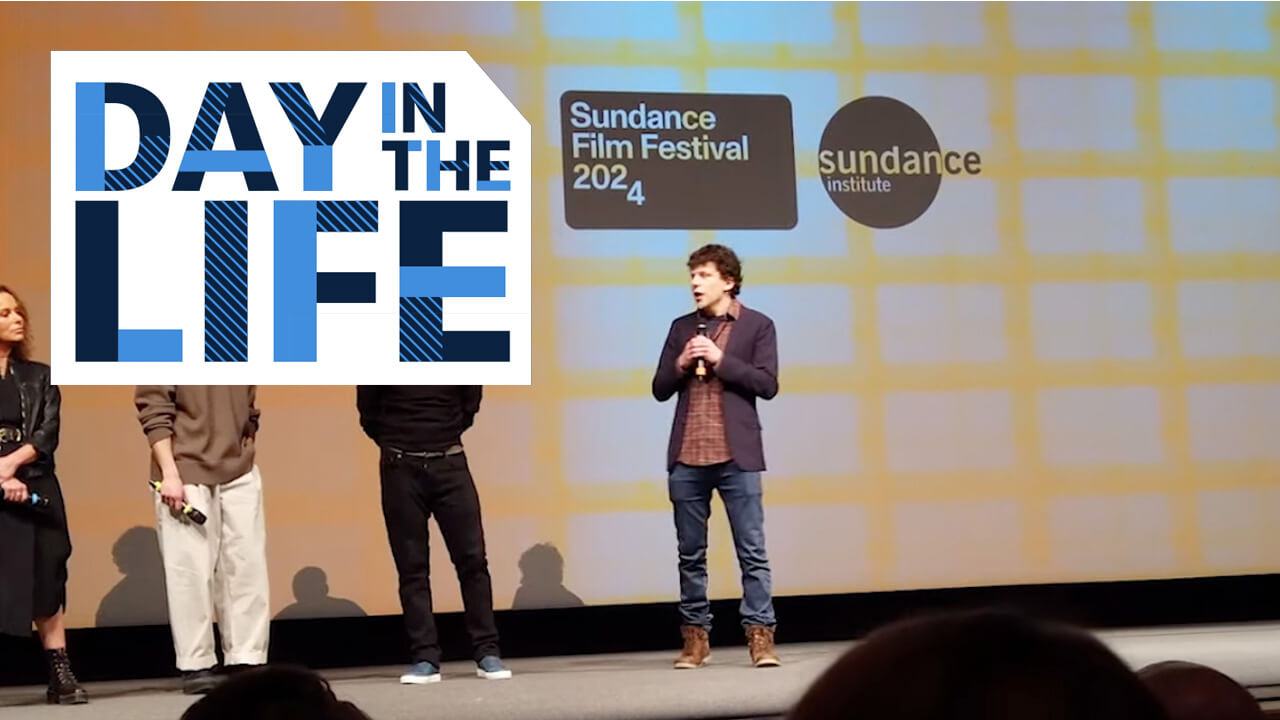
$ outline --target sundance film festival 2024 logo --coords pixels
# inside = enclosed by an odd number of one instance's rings
[[[52,351],[54,381],[63,384],[528,384],[530,380],[530,126],[466,52],[52,52],[51,57],[51,179]]]
[[[851,219],[872,228],[889,229],[903,226],[916,220],[926,212],[938,194],[943,175],[980,175],[982,159],[977,152],[942,149],[936,136],[926,120],[907,104],[889,97],[871,96],[857,99],[843,106],[829,121],[822,135],[818,157],[821,180],[830,198]]]

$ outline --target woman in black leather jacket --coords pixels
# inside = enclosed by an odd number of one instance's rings
[[[87,702],[87,696],[72,672],[66,649],[64,610],[66,599],[67,563],[71,550],[63,499],[54,469],[54,452],[58,443],[60,419],[60,392],[50,381],[49,366],[29,360],[26,311],[13,291],[0,285],[0,490],[4,494],[0,506],[0,623],[0,633],[29,637],[34,621],[46,652],[50,674],[47,698],[51,704],[77,704]]]

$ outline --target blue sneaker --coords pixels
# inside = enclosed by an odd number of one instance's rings
[[[404,674],[400,678],[400,684],[427,684],[441,681],[441,675],[438,667],[430,662],[423,661],[415,664]]]
[[[477,662],[477,676],[484,679],[494,680],[507,679],[512,677],[511,671],[505,667],[501,660],[496,656],[486,656]]]

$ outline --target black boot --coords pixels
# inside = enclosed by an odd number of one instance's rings
[[[183,671],[182,676],[183,693],[188,695],[207,694],[220,684],[223,678],[214,672],[213,668],[195,671]]]
[[[81,687],[72,671],[70,661],[65,649],[46,650],[46,655],[49,667],[49,685],[47,693],[47,700],[49,704],[81,704],[89,702],[86,691]]]

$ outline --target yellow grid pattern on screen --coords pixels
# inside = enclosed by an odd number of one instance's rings
[[[701,33],[701,10],[697,4],[679,5],[682,40],[697,48],[692,58],[676,63],[689,77],[685,90],[704,91],[705,69],[762,65],[775,70],[827,70],[839,73],[845,100],[858,97],[866,72],[980,73],[990,81],[994,166],[983,175],[996,178],[1001,253],[988,258],[939,257],[907,260],[877,256],[869,229],[847,222],[849,253],[846,258],[758,260],[748,266],[753,284],[847,283],[855,299],[854,328],[859,357],[853,365],[784,371],[784,392],[856,394],[861,418],[857,439],[868,483],[848,483],[825,478],[788,478],[787,491],[766,490],[769,505],[861,505],[869,508],[871,571],[866,587],[890,588],[895,555],[892,510],[897,503],[924,499],[954,501],[1014,496],[1024,505],[1024,540],[1032,567],[1049,568],[1048,503],[1054,496],[1164,492],[1173,499],[1178,572],[1190,575],[1204,572],[1194,505],[1196,493],[1206,489],[1274,486],[1275,463],[1198,467],[1188,452],[1185,389],[1193,382],[1280,382],[1280,362],[1267,356],[1196,362],[1183,358],[1178,344],[1177,285],[1190,279],[1280,280],[1280,257],[1234,252],[1180,259],[1171,246],[1163,182],[1174,176],[1248,177],[1280,174],[1280,153],[1173,153],[1162,148],[1157,83],[1166,74],[1280,74],[1280,57],[1273,53],[1161,53],[1155,46],[1151,4],[1139,3],[1128,7],[1135,47],[1123,52],[1019,50],[1013,42],[1007,3],[982,7],[989,43],[981,49],[928,47],[905,49],[866,48],[858,39],[859,6],[851,3],[835,5],[839,50],[827,52],[777,45],[771,53],[714,48]],[[885,393],[901,390],[958,390],[1007,386],[1013,391],[1017,460],[1013,472],[947,472],[923,488],[909,486],[887,466],[882,418]],[[874,288],[883,283],[966,283],[994,281],[1006,289],[1008,361],[984,366],[908,368],[882,363]],[[1067,471],[1046,466],[1041,459],[1035,392],[1054,386],[1105,387],[1155,383],[1160,389],[1164,446],[1171,457],[1158,468]],[[1082,368],[1038,361],[1032,348],[1029,287],[1038,281],[1149,282],[1155,289],[1153,324],[1158,350],[1149,361],[1095,361]],[[1020,180],[1030,177],[1136,177],[1143,183],[1147,253],[1136,260],[1074,255],[1063,259],[1031,256],[1022,238]],[[1124,74],[1138,80],[1136,123],[1142,147],[1136,154],[1022,152],[1017,145],[1013,104],[1015,76],[1022,74]],[[537,313],[546,318],[553,288],[569,285],[608,283],[654,285],[678,282],[681,269],[667,261],[555,258],[546,242],[538,243]],[[644,361],[633,371],[559,373],[554,359],[539,352],[539,378],[554,374],[553,384],[535,384],[543,449],[560,443],[556,406],[565,398],[637,396],[645,393],[651,371]],[[569,41],[563,48],[540,37],[532,64],[660,65],[665,51],[661,44],[623,40],[589,53]],[[646,484],[565,492],[565,514],[667,508],[665,495]],[[548,180],[559,176],[559,152],[535,132],[535,145],[543,141],[536,164],[535,209],[558,214],[541,196]],[[722,527],[712,552],[712,576],[736,577],[730,542]],[[520,107],[533,122],[549,116],[541,87],[521,96]],[[817,182],[816,158],[798,155],[799,183]],[[562,483],[559,463],[553,463],[539,483]],[[711,232],[690,232],[690,250],[712,239]],[[537,27],[536,8],[524,6],[523,27]],[[1271,6],[1268,17],[1274,45],[1280,12]],[[549,234],[549,218],[534,221]],[[1027,581],[1058,579],[1031,574]]]

